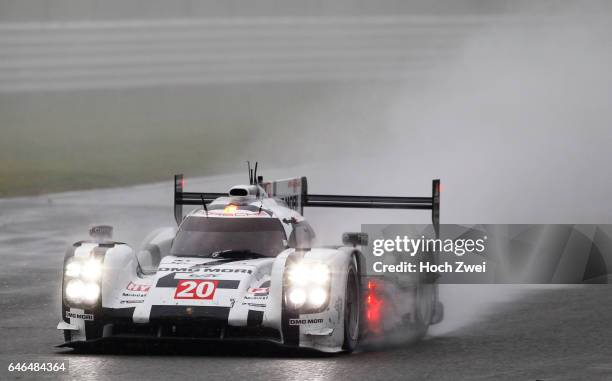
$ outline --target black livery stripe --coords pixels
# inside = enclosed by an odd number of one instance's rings
[[[264,311],[249,310],[248,312],[247,319],[247,326],[258,326],[262,325],[263,321],[263,319]]]
[[[288,308],[286,301],[286,288],[287,282],[283,279],[282,307],[281,322],[283,341],[285,345],[299,346],[299,338],[300,334],[299,325],[290,325],[289,322],[292,319],[299,319],[299,312],[294,309]],[[304,256],[296,251],[288,256],[285,263],[284,275],[283,278],[287,275],[287,269],[294,261],[303,257]]]
[[[240,282],[239,280],[223,280],[200,278],[174,279],[175,273],[171,273],[163,277],[159,278],[156,284],[156,287],[161,288],[173,288],[177,287],[179,280],[213,280],[217,282],[217,288],[222,289],[238,289]]]
[[[113,248],[116,245],[124,245],[127,243],[121,242],[106,242],[102,243],[98,243],[99,247]]]
[[[178,320],[220,320],[227,322],[229,315],[230,307],[209,306],[189,306],[167,305],[152,305],[149,319],[150,321],[171,319]]]
[[[97,321],[85,321],[85,335],[87,340],[96,339],[102,337],[102,333],[103,327],[101,323]]]
[[[105,320],[132,320],[135,309],[135,307],[117,308],[110,308],[104,307],[101,309],[102,317]]]
[[[64,303],[62,303],[62,320],[67,323],[70,323],[70,319],[71,318],[67,317],[67,312],[71,309]]]

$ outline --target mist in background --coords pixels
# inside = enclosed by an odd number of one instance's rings
[[[261,2],[248,5],[237,2],[180,2],[170,5],[134,2],[28,2],[3,1],[0,5],[0,132],[0,191],[5,196],[124,185],[168,179],[175,171],[197,176],[241,171],[247,158],[292,175],[308,174],[308,166],[325,170],[312,170],[311,189],[323,192],[428,194],[431,177],[443,178],[443,217],[446,222],[568,222],[601,223],[610,221],[609,195],[611,180],[605,166],[610,160],[610,50],[608,46],[610,6],[605,2],[509,2],[495,1],[377,2],[377,6],[353,1],[314,4]],[[293,168],[302,166],[306,173],[295,173]]]
[[[520,222],[552,223],[610,222],[612,207],[609,198],[612,186],[609,164],[612,160],[612,112],[609,106],[612,100],[612,73],[607,69],[612,63],[612,51],[606,41],[611,33],[609,7],[605,7],[599,17],[587,17],[579,3],[550,14],[551,18],[537,25],[528,25],[523,28],[508,28],[490,25],[471,35],[460,55],[448,63],[419,95],[407,88],[402,100],[396,102],[389,123],[394,134],[409,157],[403,170],[412,172],[409,163],[419,160],[425,172],[435,173],[444,180],[445,217],[455,222]],[[401,163],[399,155],[394,155],[393,163]]]

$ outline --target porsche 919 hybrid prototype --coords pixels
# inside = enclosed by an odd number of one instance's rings
[[[422,338],[430,324],[440,322],[443,314],[435,277],[415,279],[410,285],[398,284],[380,277],[365,275],[366,260],[359,247],[367,245],[367,235],[360,233],[343,233],[343,246],[311,248],[314,232],[303,216],[303,209],[311,207],[408,209],[431,209],[434,229],[437,235],[439,224],[439,180],[433,180],[432,197],[349,196],[308,194],[306,177],[267,182],[253,170],[249,169],[249,184],[234,186],[226,193],[183,192],[183,175],[175,175],[174,212],[178,228],[163,228],[152,233],[137,253],[125,243],[111,241],[112,226],[95,226],[90,229],[91,239],[74,243],[65,254],[62,290],[62,318],[57,328],[64,332],[64,347],[87,347],[110,342],[261,340],[298,348],[307,348],[325,352],[353,351],[359,342],[398,334],[398,328]],[[200,206],[183,217],[183,205]]]

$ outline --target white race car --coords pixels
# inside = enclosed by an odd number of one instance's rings
[[[151,340],[159,341],[262,340],[288,346],[313,349],[324,352],[353,351],[360,340],[374,339],[404,328],[419,338],[424,335],[429,325],[440,321],[443,315],[435,279],[418,279],[407,286],[367,276],[364,267],[366,263],[359,246],[367,245],[367,235],[360,233],[344,233],[343,246],[319,248],[310,247],[315,233],[302,215],[305,207],[391,208],[400,209],[430,209],[437,233],[439,210],[439,181],[434,179],[432,197],[397,197],[318,195],[308,194],[306,177],[266,182],[249,168],[250,184],[233,186],[227,194],[183,192],[183,175],[175,175],[175,218],[179,228],[163,228],[151,234],[142,249],[136,252],[127,244],[111,241],[112,226],[97,226],[90,229],[91,240],[74,243],[65,256],[62,289],[62,318],[57,328],[64,332],[64,347],[77,347],[124,340],[136,342]],[[183,205],[201,206],[183,217]]]

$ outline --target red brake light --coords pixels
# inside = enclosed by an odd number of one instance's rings
[[[379,296],[376,291],[378,287],[377,281],[370,280],[368,283],[368,289],[366,299],[366,317],[368,324],[370,330],[375,333],[379,333],[381,330],[380,324],[381,312],[383,301]]]

